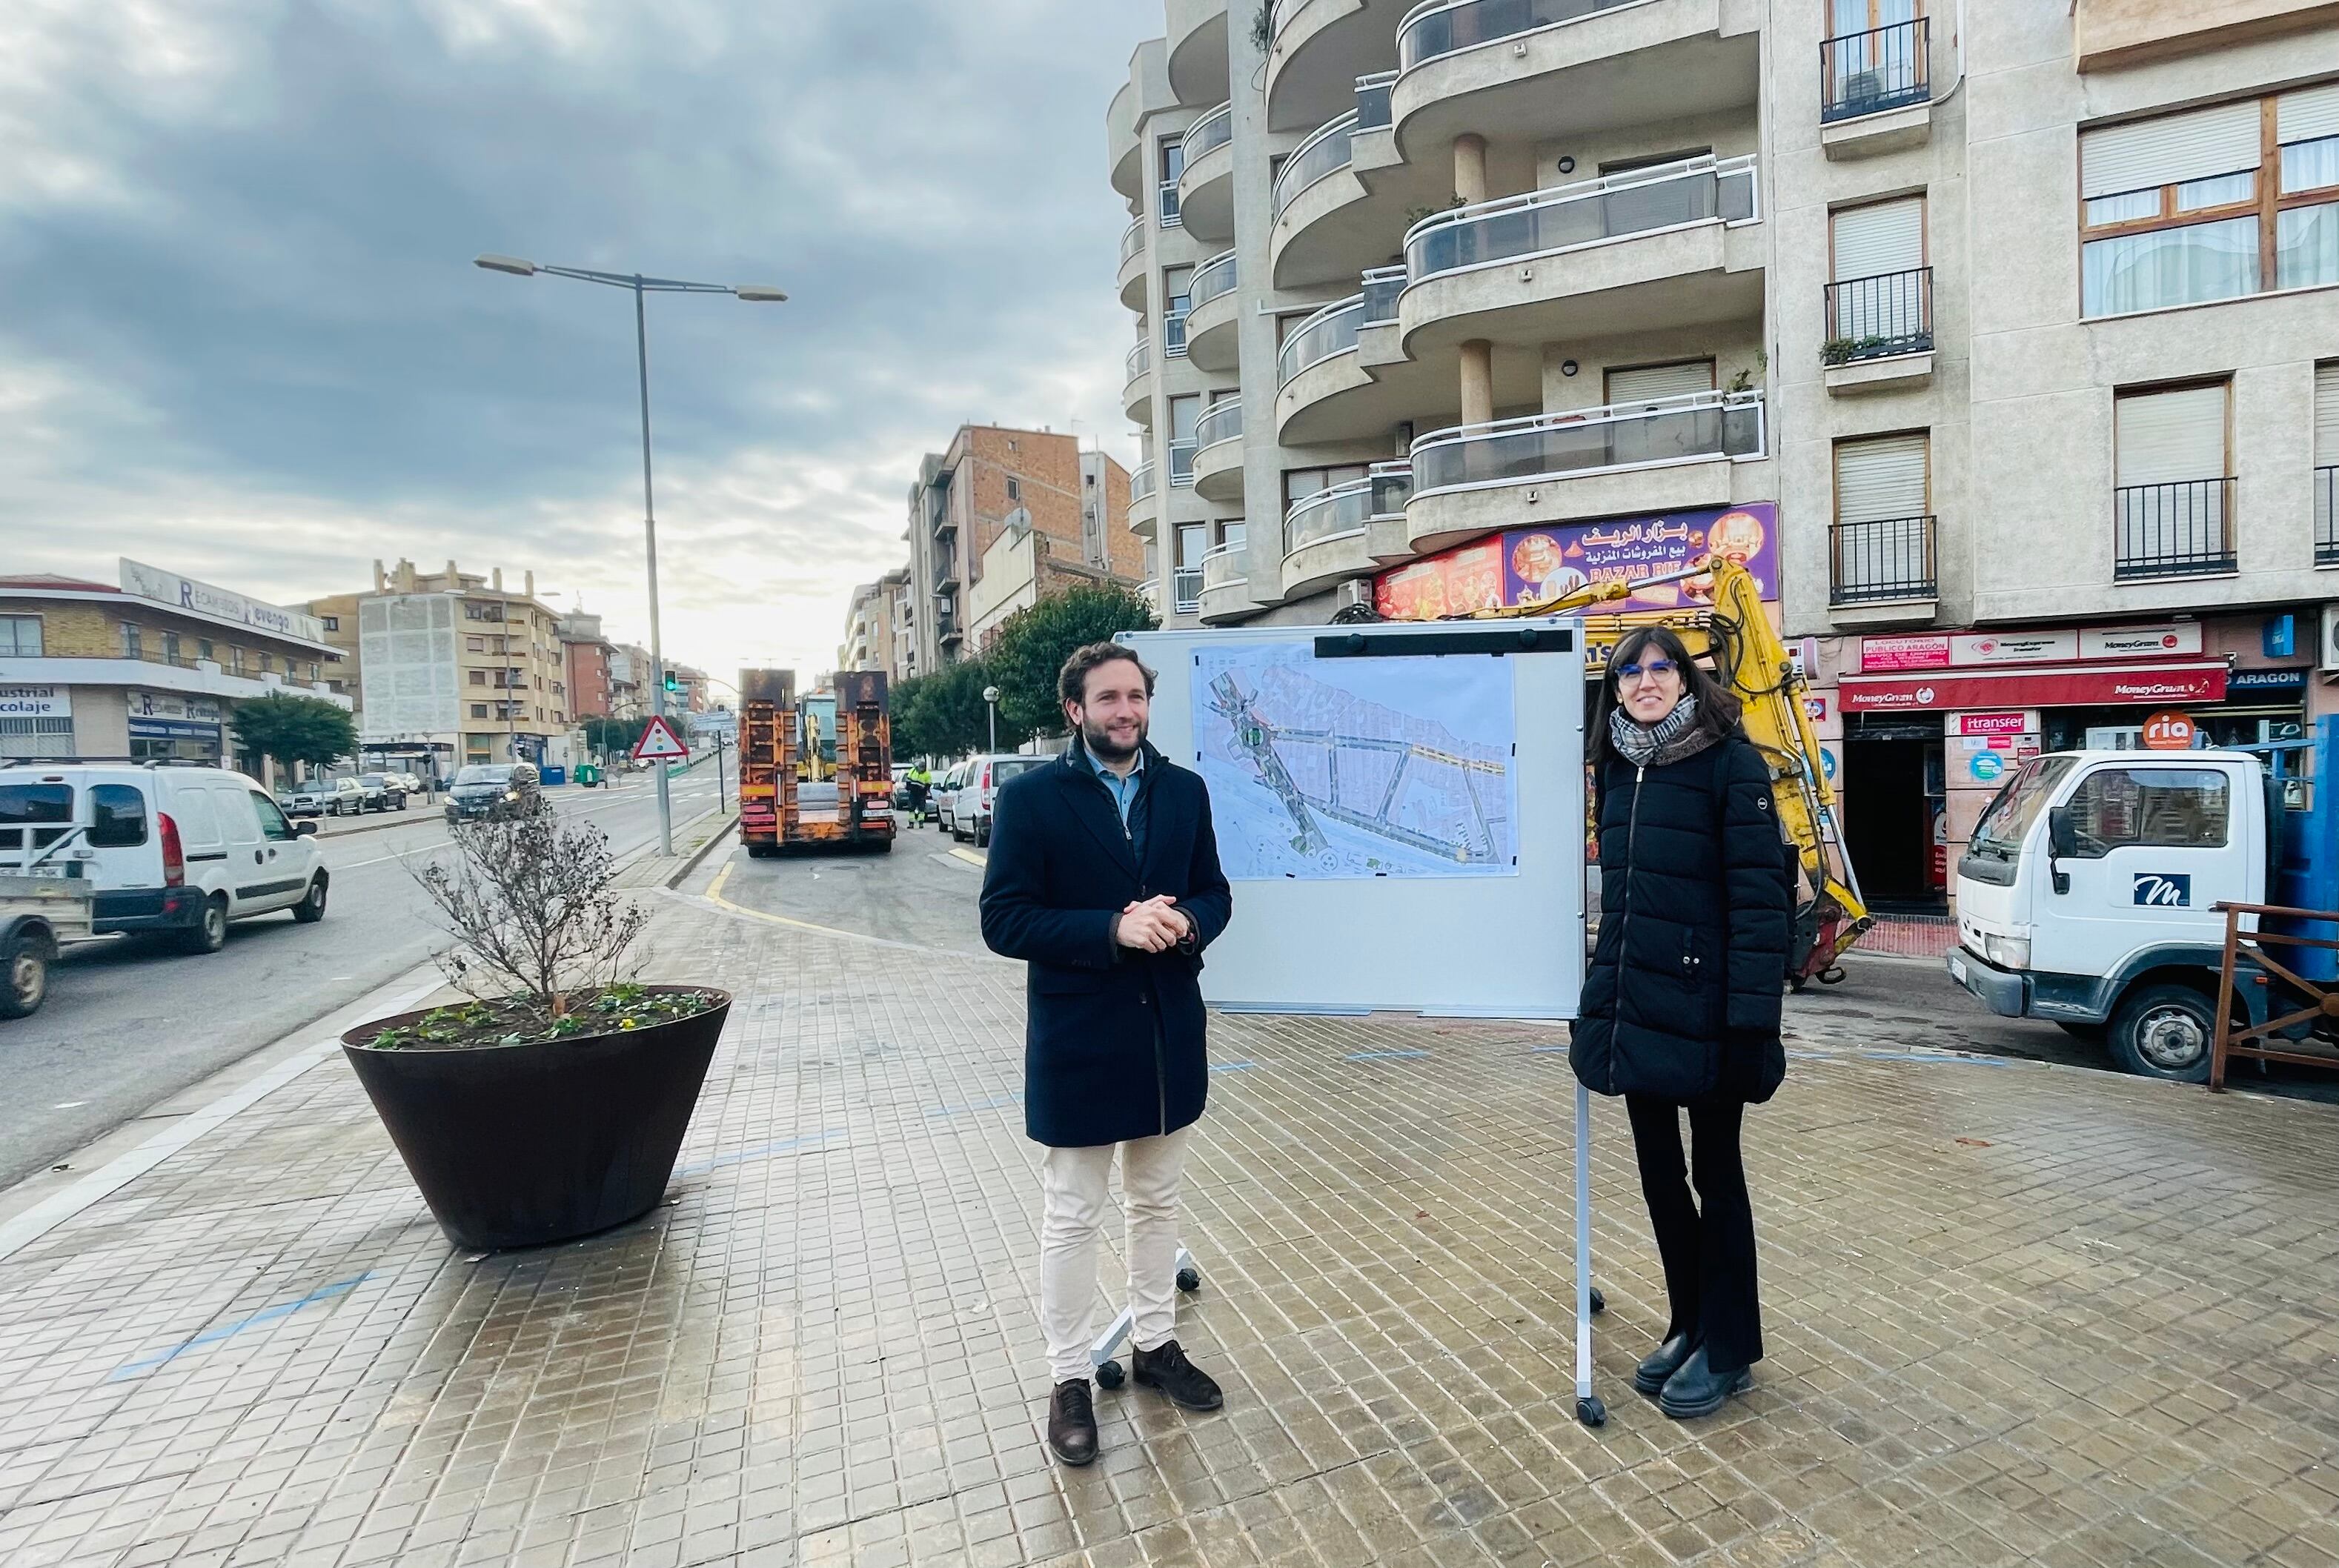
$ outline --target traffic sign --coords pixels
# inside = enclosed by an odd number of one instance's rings
[[[648,722],[632,754],[636,761],[667,761],[686,759],[688,752],[667,719],[662,715],[654,715]]]

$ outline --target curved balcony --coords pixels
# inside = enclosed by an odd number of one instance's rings
[[[1706,392],[1557,412],[1431,432],[1412,446],[1413,492],[1406,508],[1408,543],[1418,552],[1534,520],[1547,522],[1727,504],[1733,500],[1732,466],[1766,456],[1763,394],[1749,392]]]
[[[1298,598],[1370,572],[1384,559],[1402,559],[1412,554],[1403,537],[1404,511],[1412,487],[1409,463],[1377,464],[1367,477],[1322,490],[1294,503],[1285,520],[1286,554],[1280,587],[1285,599]]]
[[[1459,394],[1452,369],[1408,360],[1397,350],[1395,321],[1404,270],[1382,269],[1365,275],[1366,291],[1321,309],[1288,334],[1279,355],[1276,435],[1284,445],[1305,446],[1337,440],[1385,438],[1393,424],[1454,408]]]
[[[1724,112],[1755,104],[1759,87],[1758,31],[1735,19],[1725,35],[1723,0],[1426,0],[1408,12],[1396,30],[1400,77],[1392,95],[1397,144],[1408,158],[1441,154],[1456,134],[1500,126],[1505,138],[1535,140]]]
[[[1138,133],[1137,114],[1138,86],[1134,78],[1123,84],[1111,99],[1106,116],[1110,160],[1110,183],[1126,200],[1136,201],[1142,192],[1142,140]]]
[[[1180,103],[1208,103],[1227,90],[1229,84],[1228,27],[1229,0],[1167,0],[1166,12],[1169,80],[1172,90]]]
[[[1239,502],[1242,499],[1244,456],[1242,405],[1239,398],[1229,398],[1209,406],[1197,420],[1193,465],[1194,487],[1198,495],[1215,502]]]
[[[1190,280],[1186,330],[1187,354],[1193,365],[1207,371],[1228,372],[1237,368],[1240,298],[1235,251],[1228,251],[1198,266]]]
[[[1407,212],[1448,200],[1450,179],[1432,164],[1382,163],[1360,166],[1357,142],[1374,132],[1367,118],[1387,106],[1387,82],[1366,77],[1357,84],[1357,106],[1319,127],[1285,160],[1274,186],[1270,258],[1276,289],[1303,288],[1354,275],[1366,264],[1386,257],[1388,234],[1398,230]]]
[[[1141,426],[1150,426],[1152,382],[1150,340],[1140,339],[1130,349],[1125,359],[1125,380],[1122,397],[1124,409],[1128,418]]]
[[[1117,284],[1121,303],[1129,310],[1141,314],[1146,311],[1149,271],[1146,244],[1147,230],[1145,221],[1141,217],[1132,221],[1123,235],[1120,245]]]
[[[1725,232],[1759,222],[1755,158],[1707,156],[1458,208],[1423,220],[1405,236],[1408,285],[1398,308],[1405,351],[1417,357],[1474,337],[1518,347],[1753,317],[1761,312],[1763,257],[1757,242],[1730,243]]]
[[[1177,185],[1176,205],[1182,225],[1200,242],[1229,244],[1234,238],[1232,184],[1233,149],[1230,104],[1222,104],[1189,125],[1184,136],[1182,171]]]
[[[1278,0],[1271,14],[1272,36],[1264,83],[1269,131],[1302,131],[1322,123],[1351,105],[1356,77],[1396,64],[1392,40],[1406,0]]]
[[[1248,614],[1256,607],[1248,592],[1247,544],[1239,541],[1218,545],[1205,552],[1200,564],[1199,615],[1204,624],[1216,624]]]
[[[1150,537],[1154,536],[1160,508],[1160,498],[1156,482],[1157,473],[1156,464],[1149,460],[1139,465],[1130,474],[1130,498],[1127,515],[1129,526],[1133,532]]]

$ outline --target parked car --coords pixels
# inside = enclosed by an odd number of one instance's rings
[[[359,782],[373,795],[378,795],[380,803],[371,809],[402,811],[406,808],[408,791],[404,774],[378,773],[360,774]]]
[[[329,782],[312,780],[280,790],[275,796],[279,807],[290,817],[311,817],[324,814],[331,796]]]
[[[325,791],[324,806],[325,814],[339,816],[361,814],[369,807],[367,792],[355,777],[344,775],[326,782],[322,786]]]
[[[522,798],[519,784],[535,782],[535,769],[524,764],[468,765],[459,771],[447,792],[446,819],[450,824],[466,820],[510,816]],[[549,810],[549,804],[538,795],[537,810]]]
[[[154,933],[192,952],[214,952],[223,944],[229,922],[284,909],[303,923],[321,920],[325,912],[330,877],[314,838],[314,823],[293,823],[255,781],[217,767],[158,764],[0,764],[0,873],[79,877],[92,889],[93,933]]]
[[[998,787],[1017,774],[1048,764],[1052,758],[1021,754],[988,754],[977,756],[962,765],[965,773],[952,799],[950,831],[954,838],[968,839],[980,847],[990,843],[993,806]]]
[[[405,793],[410,796],[427,794],[428,791],[422,779],[416,773],[403,772],[388,775],[397,781]]]
[[[967,764],[962,763],[952,765],[935,783],[930,795],[929,809],[939,829],[956,837],[951,817],[951,809],[965,775]]]

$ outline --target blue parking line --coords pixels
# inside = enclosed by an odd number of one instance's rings
[[[211,1328],[165,1349],[125,1363],[109,1375],[108,1381],[118,1381],[162,1366],[190,1350],[221,1342],[247,1329],[281,1319],[309,1306],[344,1295],[372,1277],[372,1270],[356,1277],[318,1287],[300,1298],[257,1311],[238,1320]]]
[[[1387,1050],[1349,1053],[1342,1059],[1349,1061],[1362,1061],[1389,1060],[1406,1060],[1426,1058],[1432,1054],[1427,1050]]]
[[[770,1142],[717,1155],[709,1159],[676,1169],[674,1174],[678,1177],[706,1174],[721,1167],[821,1145],[843,1135],[843,1129],[829,1129],[814,1134]]]
[[[1212,1064],[1209,1069],[1210,1073],[1225,1073],[1247,1070],[1255,1068],[1258,1064],[1254,1061],[1246,1060]]]

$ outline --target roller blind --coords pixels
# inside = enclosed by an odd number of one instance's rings
[[[1610,370],[1605,384],[1610,404],[1633,403],[1714,390],[1714,363],[1709,360],[1679,364]]]
[[[2123,487],[2178,483],[2227,477],[2226,434],[2227,385],[2218,384],[2118,398],[2116,404],[2117,486]]]
[[[1837,518],[1839,523],[1859,523],[1921,517],[1927,513],[1928,437],[1920,433],[1842,442],[1835,448]]]
[[[2277,138],[2280,143],[2288,143],[2339,134],[2339,82],[2283,94],[2277,101]]]
[[[2261,113],[2258,101],[2253,100],[2081,133],[2082,195],[2087,199],[2255,169],[2261,162]]]
[[[1910,271],[1924,265],[1924,202],[1920,197],[1839,211],[1833,214],[1833,281],[1842,281]]]
[[[2315,372],[2314,415],[2314,461],[2317,467],[2339,465],[2339,360],[2319,364]]]

